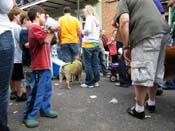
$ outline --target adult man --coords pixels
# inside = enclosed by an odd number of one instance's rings
[[[155,5],[156,5],[157,8],[160,13],[165,20],[165,12],[163,7],[160,1],[161,0],[153,0]],[[158,83],[158,86],[156,94],[157,96],[161,96],[163,93],[163,89],[164,83]]]
[[[71,16],[71,8],[69,7],[65,7],[63,11],[64,12],[64,16],[60,17],[58,21],[60,25],[61,29],[60,35],[60,39],[62,55],[62,60],[65,62],[71,62],[76,58],[77,58],[79,53],[78,49],[78,45],[80,32],[80,24],[77,18]]]
[[[9,131],[9,129],[7,123],[7,115],[8,99],[9,83],[11,76],[13,66],[14,52],[14,44],[11,29],[9,20],[7,14],[12,8],[15,3],[16,3],[15,0],[1,0],[0,3],[0,55],[1,53],[0,58],[0,80],[0,131]]]
[[[135,85],[136,106],[131,107],[127,110],[129,114],[137,118],[141,119],[145,118],[144,105],[144,100],[148,90],[149,94],[149,99],[146,103],[146,107],[148,108],[150,112],[155,112],[155,107],[156,83],[162,81],[164,75],[162,72],[164,66],[163,63],[165,48],[165,44],[161,42],[163,34],[168,33],[169,29],[167,24],[161,16],[154,5],[153,1],[149,0],[121,0],[119,3],[117,13],[116,20],[119,24],[119,28],[122,38],[125,59],[131,62],[131,74],[132,84]]]

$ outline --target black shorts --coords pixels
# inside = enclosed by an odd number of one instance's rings
[[[23,68],[23,67],[21,63],[15,63],[13,68],[13,72],[12,75],[11,80],[19,80],[24,79]]]

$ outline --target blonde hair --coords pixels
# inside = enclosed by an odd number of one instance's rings
[[[93,6],[89,5],[86,5],[84,9],[84,11],[87,16],[90,15],[95,16],[98,20],[98,15],[97,15],[96,11]]]

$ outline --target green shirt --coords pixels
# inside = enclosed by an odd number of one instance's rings
[[[140,41],[146,38],[149,38],[155,35],[159,34],[163,34],[168,32],[169,31],[169,27],[165,20],[163,19],[161,15],[158,11],[153,2],[153,0],[120,0],[118,7],[117,13],[117,17],[116,18],[118,22],[120,17],[123,13],[128,13],[129,15],[130,20],[129,23],[129,34],[130,34],[129,38],[131,47],[135,47],[139,41]]]

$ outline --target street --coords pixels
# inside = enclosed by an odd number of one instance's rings
[[[115,86],[114,83],[110,82],[109,79],[110,78],[102,77],[101,76],[100,87],[90,89],[86,88],[81,88],[78,82],[74,81],[72,84],[72,89],[68,90],[64,84],[62,89],[59,89],[58,80],[54,79],[53,84],[52,109],[58,112],[58,118],[52,119],[40,117],[38,112],[37,120],[39,121],[39,127],[31,129],[25,127],[22,123],[22,113],[25,107],[25,103],[17,103],[14,101],[9,101],[9,108],[8,112],[9,124],[11,131],[175,131],[175,105],[174,101],[175,97],[175,90],[165,90],[162,96],[157,97],[157,104],[156,113],[150,114],[147,110],[145,114],[152,117],[144,120],[140,120],[128,115],[126,111],[128,107],[134,105],[134,88],[132,87],[127,88],[119,87]],[[115,100],[114,103],[110,103],[111,99]]]

